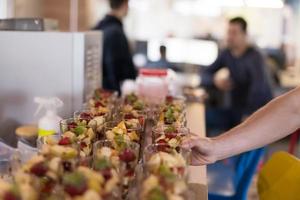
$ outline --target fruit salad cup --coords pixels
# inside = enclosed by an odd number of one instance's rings
[[[147,113],[143,111],[131,110],[129,111],[123,111],[120,113],[120,117],[121,119],[126,121],[135,119],[136,120],[139,122],[141,127],[142,127],[142,131],[146,130],[145,129],[146,121],[147,117]]]
[[[124,120],[120,122],[115,121],[106,123],[105,125],[104,132],[106,139],[107,139],[111,141],[130,141],[140,143],[142,138],[141,137],[142,129],[140,125],[139,120],[135,119],[127,119],[129,120]]]
[[[98,113],[94,112],[91,110],[82,110],[74,112],[74,120],[76,124],[85,125],[88,127],[92,128],[96,133],[101,133],[104,123],[107,121],[109,113]]]
[[[152,132],[153,139],[153,143],[166,144],[174,148],[180,147],[179,146],[183,138],[187,136],[189,133],[189,129],[183,126],[177,127],[174,125],[160,125],[162,126],[157,126],[153,127]]]
[[[167,168],[164,168],[162,165],[160,169],[161,170],[160,174],[150,174],[146,175],[139,186],[140,187],[138,196],[140,200],[185,200],[190,199],[192,198],[187,198],[189,193],[187,184],[184,180],[180,179],[178,179],[174,173]]]
[[[108,165],[107,163],[108,161],[109,165],[118,170],[121,175],[122,179],[123,190],[123,194],[127,194],[129,187],[134,184],[135,174],[135,169],[137,165],[138,161],[139,151],[140,145],[134,142],[126,141],[117,141],[103,140],[95,143],[94,146],[94,160],[102,160],[104,164],[102,165]]]
[[[20,199],[28,199],[32,200],[37,199],[45,199],[49,197],[54,196],[58,199],[62,199],[61,197],[57,197],[61,195],[60,184],[61,178],[63,174],[72,172],[76,168],[71,168],[68,164],[68,168],[66,161],[61,157],[51,156],[47,155],[41,155],[35,156],[25,164],[22,167],[15,175],[14,178],[15,183],[20,187],[17,188],[22,189],[21,194],[22,196],[26,189],[23,188],[28,188],[27,192],[26,190],[27,197],[23,197]]]
[[[163,106],[160,112],[159,117],[156,122],[158,126],[159,125],[170,125],[172,124],[176,126],[185,126],[186,124],[186,117],[185,110],[181,110],[181,109],[176,107],[172,105],[165,105],[167,106]]]
[[[118,183],[119,181],[116,175],[108,181],[106,181],[105,177],[100,173],[96,171],[90,169],[82,166],[77,168],[74,172],[64,174],[62,178],[62,184],[64,192],[65,199],[80,199],[84,200],[97,199],[121,199],[115,191],[118,187]]]
[[[59,162],[62,166],[63,172],[69,172],[74,170],[78,164],[79,158],[79,149],[73,148],[72,146],[60,145],[45,145],[40,153],[41,155],[47,159],[50,159],[57,158],[61,161]]]
[[[52,180],[46,177],[42,178],[44,180],[38,180],[41,179],[33,176],[33,175],[26,173],[22,172],[18,172],[15,176],[15,179],[13,183],[8,183],[1,180],[0,181],[0,199],[5,200],[29,200],[52,199],[63,199],[59,192],[59,187],[52,182]],[[48,188],[52,190],[53,191],[49,192]]]
[[[155,174],[159,173],[161,166],[163,166],[173,172],[178,178],[182,178],[186,179],[188,174],[187,173],[187,169],[189,161],[190,151],[185,150],[180,148],[175,149],[170,146],[166,144],[151,144],[146,147],[144,151],[144,161],[146,169],[149,173]]]
[[[92,147],[93,143],[96,139],[96,135],[94,131],[91,127],[85,125],[77,122],[72,118],[68,119],[65,119],[60,122],[61,129],[63,133],[62,135],[62,139],[59,141],[60,145],[68,145],[77,144],[79,145],[80,153],[80,157],[84,157],[88,156],[92,154]]]
[[[165,100],[165,105],[170,105],[174,106],[179,109],[181,110],[185,110],[186,106],[186,98],[182,96],[167,96]]]

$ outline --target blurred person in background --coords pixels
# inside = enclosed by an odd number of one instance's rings
[[[160,59],[157,61],[153,62],[149,62],[147,66],[147,67],[156,68],[161,68],[165,69],[172,68],[172,64],[167,60],[167,47],[163,45],[162,44],[159,48],[160,55]]]
[[[109,0],[111,10],[97,25],[93,30],[99,30],[103,31],[103,64],[102,62],[103,70],[103,89],[117,90],[120,94],[120,86],[123,81],[127,79],[136,79],[137,73],[132,60],[132,55],[130,51],[129,44],[123,29],[123,25],[122,21],[127,15],[129,7],[128,0]]]
[[[226,48],[220,52],[218,57],[212,65],[205,69],[201,76],[201,85],[203,86],[208,90],[212,89],[222,92],[223,96],[223,101],[221,106],[211,107],[208,106],[206,115],[207,119],[207,124],[208,130],[213,127],[219,130],[227,130],[235,126],[252,113],[272,99],[272,93],[268,75],[266,69],[264,59],[260,52],[253,46],[248,43],[247,34],[247,23],[242,17],[236,17],[229,21],[227,33],[227,48]]]

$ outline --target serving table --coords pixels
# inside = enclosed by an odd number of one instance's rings
[[[194,192],[197,200],[207,200],[208,198],[207,180],[206,173],[206,166],[189,166],[189,183],[190,187]],[[203,137],[205,136],[205,108],[203,104],[201,103],[189,103],[187,107],[187,126],[190,130],[192,132],[198,134]]]

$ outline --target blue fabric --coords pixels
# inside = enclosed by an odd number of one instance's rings
[[[246,200],[248,191],[251,181],[259,163],[260,159],[263,154],[264,150],[263,148],[247,152],[235,157],[231,158],[225,162],[226,161],[221,161],[208,167],[208,180],[209,200]]]
[[[239,110],[230,109],[222,108],[217,108],[208,106],[207,108],[206,106],[205,112],[206,126],[208,130],[208,136],[216,136],[214,135],[210,135],[211,130],[219,130],[222,132],[228,130],[237,125],[241,122],[242,114]]]
[[[267,73],[266,66],[263,58],[259,51],[253,47],[249,47],[247,51],[240,57],[236,57],[231,54],[230,50],[226,49],[221,52],[220,53],[216,61],[209,67],[205,69],[201,75],[201,85],[207,87],[214,87],[213,80],[213,75],[220,69],[225,67],[229,69],[231,77],[230,77],[233,83],[233,88],[230,92],[230,100],[231,98],[230,107],[233,109],[240,110],[244,115],[248,115],[255,111],[262,106],[272,99],[272,94],[271,87],[269,81],[269,77]]]
[[[173,65],[165,59],[161,59],[155,62],[149,62],[147,63],[147,67],[152,68],[160,68],[164,69],[173,68]]]

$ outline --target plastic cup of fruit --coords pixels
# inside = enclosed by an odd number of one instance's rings
[[[109,140],[99,140],[93,144],[93,155],[94,159],[97,159],[97,156],[99,156],[99,150],[104,147],[107,147],[118,152],[119,159],[121,162],[130,163],[134,163],[135,166],[137,163],[139,154],[140,146],[138,143],[129,141],[121,141],[115,140],[117,141],[113,142]],[[105,157],[108,155],[102,155]]]
[[[70,131],[78,126],[77,125],[77,124],[74,118],[67,118],[69,119],[64,119],[60,121],[60,127],[61,133],[68,132],[66,131]]]
[[[74,112],[73,116],[75,120],[75,121],[79,122],[83,122],[85,121],[87,125],[94,117],[94,115],[90,110],[86,109],[84,110],[79,110]]]
[[[183,138],[189,134],[190,132],[189,128],[183,126],[175,127],[177,126],[164,125],[160,125],[162,126],[157,126],[153,127],[152,131],[152,135],[153,143],[165,143],[171,145],[171,146],[176,143],[178,145],[176,145],[177,147],[180,143],[182,138]]]
[[[145,129],[146,121],[147,117],[146,113],[143,111],[136,111],[135,110],[136,114],[135,116],[133,113],[122,113],[122,119],[126,120],[133,119],[138,119],[141,126],[143,132]]]
[[[147,146],[144,150],[144,154],[143,161],[145,163],[146,171],[150,172],[151,173],[156,173],[160,166],[164,164],[165,165],[169,167],[172,171],[178,175],[178,177],[185,178],[187,178],[188,172],[187,168],[190,162],[190,151],[179,147],[174,148],[167,144],[152,144]]]
[[[127,122],[126,120],[124,121],[126,126],[127,134],[131,132],[136,132],[139,136],[139,140],[137,141],[132,141],[135,142],[140,142],[141,139],[142,129],[141,125],[138,123],[133,126],[134,127],[129,127],[127,126]],[[119,121],[114,121],[106,122],[104,125],[104,130],[103,134],[104,136],[107,131],[111,131],[114,128],[118,126],[118,124],[123,120],[117,120]]]
[[[106,155],[99,155],[100,150],[104,147],[108,147],[109,148],[117,151],[118,152],[118,156],[119,164],[117,168],[122,178],[123,191],[128,191],[128,188],[132,185],[133,185],[135,177],[135,169],[138,163],[138,160],[140,145],[137,143],[129,141],[115,141],[115,143],[111,141],[107,140],[99,140],[101,141],[97,141],[94,145],[93,152],[93,158],[96,159],[102,158],[100,156],[106,157],[110,154]],[[111,159],[113,158],[109,158],[107,159]],[[113,160],[110,161],[114,162]]]
[[[195,199],[193,195],[191,194],[194,194],[188,187],[187,181],[184,180],[176,177],[171,173],[173,172],[163,172],[165,173],[161,175],[155,174],[144,174],[144,176],[139,181],[139,182],[136,194],[140,200],[146,200],[153,199],[150,197],[155,197],[155,199],[186,199],[193,200]]]

